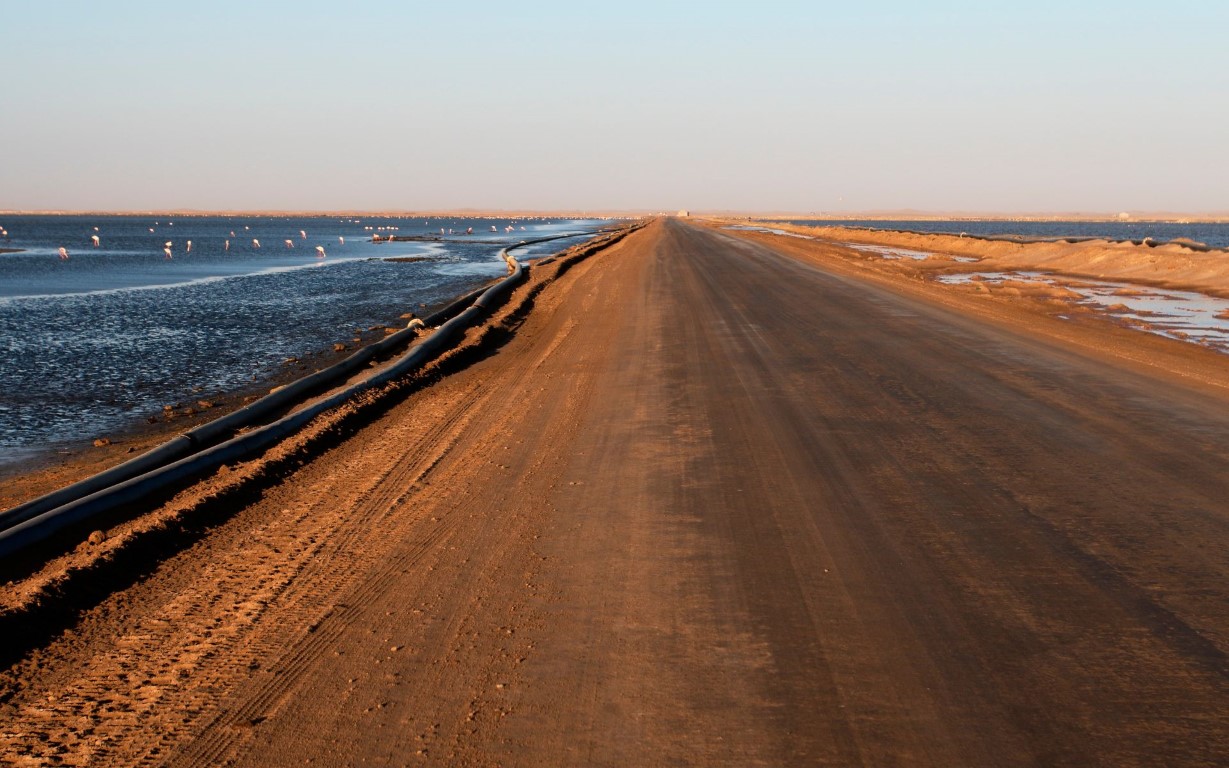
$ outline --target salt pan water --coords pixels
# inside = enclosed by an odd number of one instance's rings
[[[0,249],[21,249],[0,255],[0,464],[70,441],[81,442],[160,412],[164,404],[200,399],[271,377],[285,360],[353,338],[354,332],[442,302],[506,271],[498,249],[523,240],[574,231],[590,237],[606,221],[380,217],[9,216],[0,216]],[[576,241],[564,240],[516,252],[522,258],[554,251]],[[434,241],[372,243],[373,236],[435,237]]]

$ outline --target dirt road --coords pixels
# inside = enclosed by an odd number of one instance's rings
[[[11,669],[0,721],[0,750],[16,762],[115,765],[772,765],[1047,766],[1226,765],[1229,753],[1229,400],[899,291],[775,251],[766,242],[665,220],[574,268],[544,292],[515,336],[493,354],[405,400],[355,436],[295,471],[193,546],[88,612],[77,625]]]

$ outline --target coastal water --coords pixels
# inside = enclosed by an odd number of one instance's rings
[[[1106,221],[1022,221],[1004,220],[982,221],[854,220],[799,219],[786,222],[801,226],[834,226],[944,234],[967,234],[977,236],[1018,236],[1042,238],[1102,238],[1114,240],[1142,240],[1147,237],[1159,243],[1183,237],[1215,248],[1229,248],[1229,223],[1198,223]]]
[[[385,217],[184,217],[122,216],[0,216],[0,249],[22,249],[0,256],[0,465],[72,441],[79,443],[159,412],[164,404],[196,401],[271,377],[287,359],[352,340],[356,332],[444,301],[506,271],[498,249],[521,240],[573,232],[587,238],[606,222],[596,220],[416,219]],[[580,237],[516,251],[519,259],[563,248]],[[372,242],[372,236],[437,236],[440,241]]]

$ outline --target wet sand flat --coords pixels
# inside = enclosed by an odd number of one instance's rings
[[[540,292],[505,344],[403,400],[360,431],[263,486],[204,537],[87,611],[67,632],[28,654],[1,677],[0,755],[34,765],[53,757],[69,764],[778,765],[1217,766],[1229,761],[1229,415],[1222,355],[1159,338],[1141,342],[1150,357],[1118,353],[1119,331],[1055,321],[845,264],[817,245],[662,220],[580,263]]]

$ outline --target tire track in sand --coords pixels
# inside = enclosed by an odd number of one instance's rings
[[[203,729],[169,765],[204,766],[240,761],[265,719],[284,714],[283,707],[304,697],[294,695],[302,679],[321,658],[326,658],[358,624],[372,632],[370,613],[380,598],[396,591],[396,582],[417,565],[418,572],[449,568],[456,556],[441,558],[443,551],[464,548],[463,565],[445,596],[434,582],[417,584],[418,592],[404,595],[404,603],[421,621],[419,642],[409,652],[431,663],[416,684],[417,690],[443,691],[468,647],[486,630],[486,622],[511,623],[511,616],[498,621],[481,610],[485,582],[498,580],[501,571],[536,588],[533,569],[516,559],[530,523],[517,513],[493,518],[494,511],[510,509],[522,496],[526,479],[547,472],[546,485],[556,482],[563,462],[551,452],[567,442],[563,438],[586,408],[594,387],[593,374],[568,383],[558,400],[533,402],[533,413],[526,414],[525,391],[544,392],[546,387],[530,386],[542,377],[541,370],[572,338],[575,320],[556,322],[535,347],[537,354],[523,365],[502,368],[498,380],[485,382],[489,396],[482,401],[482,413],[501,416],[471,426],[462,439],[459,452],[467,461],[456,460],[443,467],[434,482],[453,489],[440,505],[423,510],[440,524],[432,534],[409,541],[376,566],[310,634],[305,635],[270,673],[270,678],[244,699],[228,703],[223,714]],[[468,712],[454,728],[452,751],[458,750],[465,735],[474,733],[487,712],[500,717],[500,707],[478,695],[460,707]],[[513,485],[486,487],[483,495],[469,493],[478,466],[492,467],[489,472],[506,473]],[[501,462],[508,461],[499,447],[520,437],[533,444],[515,452],[527,462],[515,467]],[[478,689],[493,689],[495,677],[509,678],[508,670],[497,672],[485,663],[475,665],[471,673],[484,679]],[[417,737],[423,744],[448,739],[437,722]],[[508,416],[543,426],[539,431],[511,428]],[[582,293],[582,303],[588,310],[598,294],[592,289]],[[504,661],[514,667],[525,659],[504,649]],[[473,596],[464,604],[449,603],[445,598],[459,593]],[[346,697],[370,694],[353,686]],[[458,525],[470,521],[461,538]],[[533,480],[541,488],[542,478]]]
[[[380,435],[380,422],[364,430],[366,451],[348,445],[341,470],[312,481],[298,498],[319,498],[314,505],[297,501],[272,518],[223,542],[201,542],[211,564],[207,577],[164,592],[174,597],[113,642],[112,647],[85,662],[61,691],[46,691],[39,703],[12,703],[10,723],[27,726],[0,731],[0,749],[34,765],[53,759],[84,766],[103,758],[117,764],[147,764],[160,760],[169,746],[180,742],[232,681],[253,675],[306,628],[320,623],[333,607],[325,600],[375,561],[386,548],[378,532],[392,515],[413,511],[404,503],[414,488],[448,454],[479,404],[490,395],[473,386],[453,395],[440,420],[405,419],[408,423]],[[121,743],[120,736],[139,726],[158,734],[154,743]],[[72,732],[50,736],[38,723],[73,722]],[[260,620],[275,607],[279,620],[273,624]],[[359,487],[344,488],[351,479],[373,478]],[[441,525],[424,547],[448,529]],[[395,459],[374,473],[372,465]],[[409,450],[394,435],[408,439]]]

